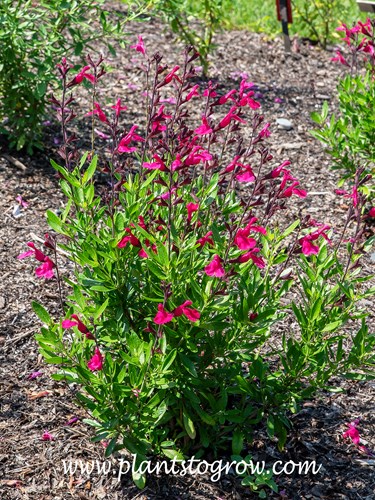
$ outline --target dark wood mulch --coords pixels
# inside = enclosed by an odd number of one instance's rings
[[[73,416],[84,418],[84,414],[74,404],[70,390],[49,378],[54,369],[43,364],[33,337],[40,325],[31,308],[31,300],[39,300],[58,316],[58,299],[55,281],[46,283],[35,278],[32,262],[17,261],[16,256],[26,249],[24,243],[44,234],[47,229],[45,209],[57,210],[64,205],[63,195],[58,191],[56,178],[49,164],[49,158],[56,157],[56,144],[60,139],[58,128],[46,125],[45,151],[31,157],[7,151],[4,143],[0,155],[1,222],[0,231],[1,272],[0,301],[0,494],[1,500],[136,499],[228,499],[257,498],[232,474],[224,475],[219,482],[212,482],[208,475],[151,477],[144,491],[138,491],[127,475],[122,482],[117,481],[118,458],[112,459],[111,474],[92,473],[89,478],[78,471],[74,475],[63,474],[63,460],[73,459],[105,461],[103,444],[90,442],[91,430],[80,421],[69,426],[65,423]],[[339,175],[329,169],[329,159],[308,132],[313,126],[309,113],[320,109],[325,99],[334,105],[335,88],[341,69],[330,62],[332,53],[304,44],[291,54],[285,54],[281,40],[271,41],[261,35],[240,31],[220,33],[216,36],[217,50],[211,57],[211,78],[219,81],[224,89],[229,89],[246,73],[255,84],[266,120],[271,122],[273,131],[270,141],[272,151],[279,162],[288,158],[292,161],[292,170],[309,194],[305,200],[295,200],[295,210],[302,214],[309,213],[318,220],[342,227],[346,206],[334,193]],[[261,430],[249,448],[254,461],[266,460],[268,467],[278,460],[300,462],[314,459],[321,468],[318,474],[283,474],[277,477],[279,494],[268,492],[268,498],[299,499],[373,499],[375,487],[374,459],[362,454],[342,437],[347,422],[360,418],[361,436],[370,448],[375,449],[375,422],[374,383],[348,382],[338,379],[335,383],[344,390],[341,394],[322,393],[304,406],[293,418],[294,427],[281,454]],[[107,79],[99,93],[99,103],[123,97],[127,106],[126,125],[140,122],[142,114],[142,85],[141,56],[128,49],[118,51],[118,56],[110,61],[117,71]],[[167,28],[157,21],[129,25],[131,34],[142,33],[149,51],[158,50],[172,66],[181,60],[182,46],[174,41]],[[13,208],[20,193],[30,204],[20,217],[13,217]],[[279,130],[275,123],[276,118],[288,118],[293,124],[292,131]],[[54,441],[40,440],[45,429],[55,437]],[[373,273],[373,264],[368,258],[365,262],[365,272]],[[31,381],[28,376],[38,369],[44,374]],[[369,301],[368,308],[374,312],[374,304]]]

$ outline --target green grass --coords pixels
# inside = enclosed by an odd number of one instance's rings
[[[289,25],[289,30],[291,35],[297,34],[301,37],[317,39],[317,33],[321,39],[326,38],[330,42],[338,41],[342,37],[334,30],[343,22],[350,26],[359,19],[366,20],[366,14],[359,11],[356,0],[292,0],[293,24]],[[255,32],[262,32],[273,38],[281,33],[281,23],[277,21],[275,0],[217,0],[216,4],[221,5],[220,14],[220,26],[225,29],[244,29]],[[201,19],[204,8],[205,0],[173,0],[177,11],[190,14],[197,19]],[[156,13],[163,0],[154,0],[151,4]],[[131,0],[122,0],[126,3],[131,4]]]

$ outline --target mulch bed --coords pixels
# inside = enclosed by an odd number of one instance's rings
[[[74,475],[63,474],[63,460],[73,459],[105,461],[103,444],[91,442],[92,430],[80,421],[72,425],[65,424],[73,416],[85,418],[85,414],[75,406],[70,389],[50,378],[53,368],[44,364],[33,337],[41,326],[31,308],[31,300],[39,300],[58,317],[58,298],[56,283],[37,279],[33,271],[34,264],[16,259],[34,235],[42,238],[47,229],[45,210],[60,210],[64,203],[55,175],[49,164],[49,158],[56,158],[56,147],[60,137],[56,125],[46,126],[45,151],[30,157],[7,150],[4,143],[0,155],[1,222],[0,231],[1,273],[0,304],[0,500],[136,499],[228,499],[257,498],[232,474],[225,475],[217,482],[211,481],[209,475],[183,476],[162,475],[151,477],[143,491],[138,491],[127,474],[122,481],[117,481],[118,457],[113,459],[111,473],[99,474],[95,471],[88,477],[78,471]],[[223,90],[231,88],[246,74],[255,83],[266,121],[271,122],[273,133],[269,140],[272,152],[278,160],[291,159],[293,173],[309,193],[307,199],[296,199],[295,210],[301,215],[309,213],[317,220],[342,227],[347,206],[333,193],[340,175],[329,169],[330,161],[319,143],[308,133],[313,126],[310,116],[312,111],[319,110],[326,99],[335,107],[335,89],[341,69],[329,61],[333,54],[312,46],[294,44],[295,51],[285,55],[282,40],[271,41],[261,35],[240,31],[219,33],[215,39],[217,50],[210,58],[211,64],[210,78],[220,81]],[[375,423],[374,382],[348,382],[338,379],[334,383],[344,391],[334,395],[324,392],[305,404],[299,413],[292,418],[294,425],[283,452],[279,452],[275,443],[268,441],[262,428],[249,447],[254,462],[265,460],[268,466],[276,462],[315,460],[322,469],[315,475],[283,474],[277,477],[279,494],[268,492],[268,498],[301,499],[373,499],[375,487],[375,462],[341,438],[348,422],[360,417],[361,437],[368,442],[368,448],[375,448]],[[116,59],[110,59],[116,71],[107,76],[99,95],[98,102],[123,97],[128,108],[125,126],[140,122],[142,114],[142,83],[141,56],[128,49],[119,51]],[[128,25],[133,38],[142,32],[149,54],[156,50],[165,55],[167,64],[173,65],[182,60],[183,47],[174,40],[165,26],[154,20],[146,23]],[[30,204],[20,217],[14,217],[13,208],[20,193]],[[294,125],[290,131],[277,129],[275,118],[287,118]],[[55,436],[54,442],[40,440],[45,429]],[[373,263],[366,257],[364,264],[366,273],[373,273]],[[37,370],[44,372],[41,377],[29,381],[28,374]],[[367,309],[375,310],[370,300]]]

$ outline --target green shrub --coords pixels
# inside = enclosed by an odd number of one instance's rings
[[[42,127],[47,101],[47,90],[51,82],[56,80],[55,63],[63,54],[80,55],[84,49],[93,48],[90,42],[110,36],[121,35],[123,21],[113,24],[108,21],[108,16],[102,8],[104,0],[93,2],[89,0],[78,1],[42,0],[37,2],[31,1],[1,0],[0,6],[0,132],[8,137],[10,146],[18,149],[25,148],[30,153],[34,147],[41,148]]]
[[[353,190],[353,204],[345,229],[355,231],[346,248],[341,248],[343,236],[334,244],[330,227],[308,218],[286,225],[284,216],[275,221],[276,214],[286,209],[292,196],[303,198],[307,195],[288,168],[291,162],[276,163],[266,147],[270,124],[264,122],[250,84],[244,80],[224,96],[210,83],[204,89],[193,83],[195,52],[187,49],[184,64],[170,69],[163,67],[158,53],[148,60],[146,81],[153,83],[147,94],[147,124],[142,136],[135,125],[125,132],[120,127],[121,100],[104,110],[97,102],[90,115],[111,135],[106,160],[109,188],[104,190],[94,182],[99,159],[85,151],[77,162],[53,163],[68,203],[60,216],[48,210],[47,217],[53,232],[44,243],[50,258],[29,242],[29,250],[19,257],[35,257],[39,262],[36,275],[55,280],[61,299],[61,316],[53,319],[41,304],[34,303],[34,309],[44,325],[37,339],[44,359],[60,368],[53,378],[76,384],[78,401],[93,415],[88,422],[96,427],[96,440],[109,439],[107,454],[124,449],[136,455],[136,468],[142,461],[155,456],[183,461],[184,457],[231,456],[234,461],[247,454],[258,425],[265,425],[269,436],[284,447],[290,425],[288,413],[297,411],[299,402],[321,387],[329,387],[329,379],[338,373],[366,378],[373,376],[375,335],[369,334],[360,300],[374,295],[374,289],[366,290],[366,279],[360,276],[360,258],[364,249],[361,234],[364,195]],[[67,76],[69,68],[65,60],[59,67],[64,83],[63,98],[54,100],[62,117],[66,115],[66,90],[80,82]],[[186,103],[202,104],[203,119],[192,127]],[[270,477],[244,477],[243,482],[254,489],[265,483],[277,490]],[[176,103],[170,107],[159,103],[164,88],[175,91]],[[60,260],[67,260],[73,272],[62,282]],[[140,487],[145,485],[145,473],[135,471],[133,478]],[[133,48],[145,54],[142,37]],[[249,122],[250,133],[241,134],[241,126]],[[279,325],[285,320],[287,327],[283,334]]]

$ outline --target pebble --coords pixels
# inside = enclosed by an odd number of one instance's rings
[[[293,124],[288,120],[284,118],[280,118],[276,119],[276,121],[277,124],[279,129],[289,130],[293,129]]]

